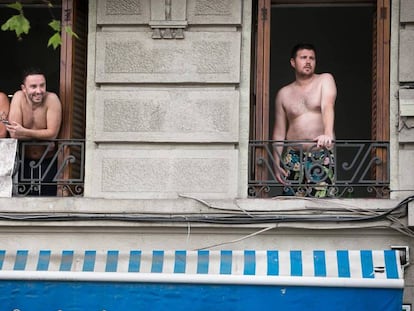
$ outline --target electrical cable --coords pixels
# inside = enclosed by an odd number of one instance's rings
[[[392,216],[396,219],[407,216],[407,209],[402,210],[410,202],[414,200],[414,196],[409,196],[392,208],[379,210],[356,209],[358,208],[340,210],[340,209],[333,211],[337,214],[323,214],[324,211],[322,207],[317,215],[311,213],[315,210],[305,208],[300,212],[293,213],[286,211],[274,211],[266,213],[262,212],[258,213],[250,212],[247,214],[241,214],[235,213],[231,214],[215,213],[161,214],[137,213],[139,214],[123,213],[38,213],[34,214],[10,212],[6,213],[0,213],[0,220],[17,221],[123,221],[136,222],[187,223],[223,224],[236,225],[259,224],[299,222],[321,223],[372,222],[387,219],[388,216]]]

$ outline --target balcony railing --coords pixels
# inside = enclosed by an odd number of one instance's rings
[[[267,141],[249,141],[249,197],[270,197],[289,194],[311,197],[387,197],[389,193],[389,143],[380,141],[353,141],[337,140],[331,150],[318,150],[314,145],[303,149],[304,141],[287,141],[283,142]],[[52,141],[20,141],[17,153],[13,179],[13,196],[41,195],[52,196],[82,196],[84,188],[84,165],[85,145],[84,140],[54,140]],[[287,149],[293,149],[297,153],[299,161],[294,169],[291,162],[282,162],[281,166],[284,170],[297,173],[298,178],[291,180],[286,180],[284,185],[277,181],[275,171],[275,156],[283,160]],[[318,156],[310,156],[303,160],[306,153],[317,150]],[[278,154],[276,146],[283,146],[283,154]],[[326,162],[326,157],[332,157],[333,161]],[[31,159],[34,150],[37,156]]]
[[[389,143],[382,141],[355,141],[337,140],[330,150],[317,148],[314,142],[304,141],[249,141],[249,197],[272,197],[282,195],[292,195],[310,197],[387,197],[389,193]],[[275,159],[281,159],[280,166],[284,171],[289,171],[290,176],[294,173],[295,177],[286,177],[283,184],[277,181]],[[291,155],[286,156],[288,150],[295,150]],[[292,156],[297,159],[292,162]]]
[[[85,145],[83,140],[52,140],[50,141],[19,141],[13,177],[13,196],[82,196],[84,188],[84,165]]]

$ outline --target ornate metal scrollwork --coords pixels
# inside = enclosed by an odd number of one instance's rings
[[[374,141],[348,141],[336,140],[332,149],[318,148],[313,142],[305,141],[251,141],[249,145],[250,162],[249,191],[249,196],[261,196],[261,191],[257,190],[267,186],[270,196],[285,195],[292,195],[312,197],[387,197],[389,193],[389,143]],[[285,184],[281,184],[277,181],[275,172],[279,167],[288,173]],[[279,165],[275,164],[276,159],[280,159]],[[379,169],[382,174],[377,174]],[[250,189],[256,189],[253,193]]]
[[[20,141],[16,158],[16,162],[13,175],[13,196],[35,196],[39,195],[68,196],[79,196],[83,195],[84,181],[84,158],[85,150],[84,141],[78,140],[55,140],[51,141]],[[34,149],[38,153],[32,153]],[[35,154],[36,158],[31,158]]]

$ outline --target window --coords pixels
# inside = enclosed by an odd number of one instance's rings
[[[338,89],[335,113],[335,129],[339,147],[339,141],[368,141],[375,144],[371,149],[364,149],[363,154],[370,153],[370,159],[378,159],[378,164],[369,168],[370,181],[382,187],[389,183],[388,143],[389,139],[389,49],[390,27],[390,0],[373,0],[369,1],[349,0],[342,1],[328,0],[259,0],[256,8],[255,57],[254,67],[255,76],[251,115],[250,188],[251,194],[262,197],[272,195],[268,186],[272,183],[271,165],[269,159],[271,153],[269,143],[273,127],[274,101],[278,89],[294,79],[293,72],[289,65],[290,49],[298,42],[312,42],[318,50],[316,72],[330,72],[334,75]],[[340,180],[346,174],[337,163],[337,173]],[[356,151],[348,149],[340,155],[348,153],[352,156]],[[256,148],[260,142],[268,147]],[[363,184],[365,180],[357,178],[358,183]],[[382,190],[377,195],[387,195]]]
[[[85,110],[86,88],[86,62],[88,1],[78,0],[66,0],[52,1],[54,7],[50,10],[43,0],[23,0],[24,12],[31,24],[30,34],[22,36],[22,40],[17,40],[15,34],[11,32],[1,32],[3,47],[0,51],[1,55],[0,89],[10,96],[21,87],[21,72],[28,67],[40,67],[45,72],[47,80],[47,89],[59,95],[63,107],[62,124],[58,139],[67,140],[83,140],[85,136]],[[59,182],[65,184],[64,180],[81,180],[83,185],[83,167],[84,163],[67,161],[67,156],[70,154],[78,159],[83,159],[83,148],[75,148],[64,142],[63,152],[59,156],[59,167],[61,171]],[[70,36],[62,31],[62,46],[55,50],[47,46],[48,40],[52,33],[48,25],[52,17],[56,19],[60,19],[63,27],[70,26],[79,37],[79,39]],[[16,14],[15,10],[7,8],[6,4],[13,1],[0,0],[0,20],[2,24],[12,15]]]

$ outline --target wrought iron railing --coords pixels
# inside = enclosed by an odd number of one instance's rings
[[[13,177],[13,196],[82,196],[84,188],[84,165],[85,145],[84,140],[51,140],[49,141],[19,141]]]
[[[337,140],[329,150],[317,148],[314,142],[304,141],[249,141],[249,183],[248,188],[250,197],[272,197],[282,195],[291,195],[311,197],[387,197],[389,193],[389,143],[382,141]],[[288,177],[282,174],[283,178],[283,184],[277,180],[277,171],[281,171],[279,168],[288,173]],[[276,166],[276,161],[281,164]]]

